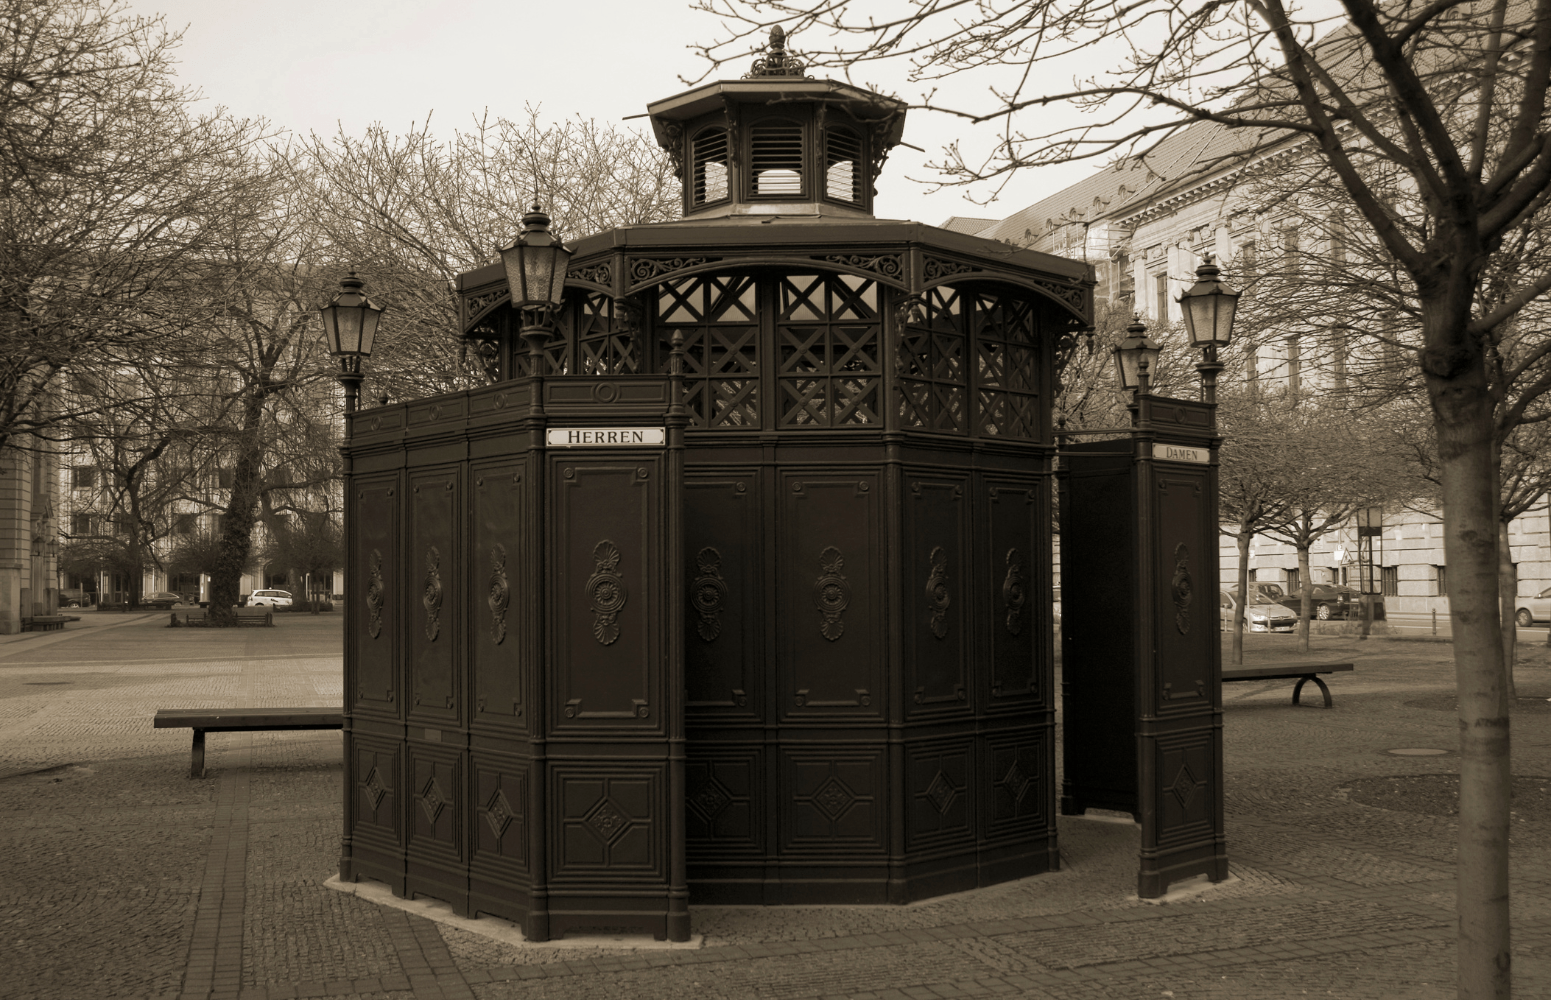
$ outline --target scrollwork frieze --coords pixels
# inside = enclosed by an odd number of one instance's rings
[[[833,254],[815,258],[828,262],[875,273],[883,277],[895,279],[902,278],[904,271],[904,263],[902,257],[896,254],[885,255],[837,254]]]
[[[612,267],[610,262],[603,261],[594,264],[571,268],[568,272],[569,277],[607,287],[611,285],[612,279]]]
[[[709,256],[683,257],[661,258],[637,257],[628,259],[627,267],[632,283],[638,283],[652,281],[675,272],[716,262],[722,258]]]

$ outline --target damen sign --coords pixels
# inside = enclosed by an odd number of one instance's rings
[[[1202,464],[1209,464],[1209,449],[1202,447],[1190,447],[1178,445],[1159,443],[1155,443],[1153,450],[1153,459],[1158,460]]]
[[[547,444],[551,447],[578,447],[663,446],[665,442],[665,432],[663,428],[616,427],[612,428],[548,428],[547,433]]]

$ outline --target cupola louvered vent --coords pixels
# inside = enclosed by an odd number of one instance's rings
[[[710,128],[698,134],[693,141],[693,202],[696,206],[723,200],[729,197],[728,144],[728,132],[722,128]]]
[[[865,174],[862,168],[860,137],[852,130],[844,128],[832,128],[825,131],[825,188],[827,197],[834,200],[856,203],[862,203],[862,186]]]
[[[803,192],[802,171],[804,162],[803,127],[796,123],[783,122],[755,126],[751,130],[753,189],[756,196],[800,196]]]

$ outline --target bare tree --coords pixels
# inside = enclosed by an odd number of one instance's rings
[[[1229,393],[1219,398],[1219,425],[1225,434],[1219,474],[1219,508],[1224,524],[1222,531],[1236,540],[1238,560],[1236,591],[1240,598],[1233,616],[1230,655],[1233,664],[1243,663],[1243,632],[1246,607],[1249,601],[1249,552],[1254,536],[1286,521],[1295,503],[1286,493],[1288,470],[1279,452],[1282,436],[1278,421],[1257,396],[1246,393]]]
[[[1551,385],[1525,357],[1496,380],[1492,362],[1505,324],[1551,288],[1551,268],[1514,274],[1499,295],[1481,297],[1486,263],[1525,226],[1539,226],[1551,187],[1551,142],[1546,113],[1551,77],[1551,0],[1340,0],[1341,16],[1321,22],[1301,15],[1283,0],[1147,0],[1119,6],[1099,0],[1036,0],[1004,5],[928,0],[891,19],[869,19],[845,0],[810,5],[704,0],[731,32],[705,49],[714,63],[744,54],[750,36],[771,23],[824,30],[835,42],[825,52],[808,47],[810,62],[851,67],[886,57],[911,60],[917,80],[928,81],[966,70],[1013,67],[1012,82],[976,109],[942,108],[969,121],[998,123],[1001,138],[989,161],[969,164],[951,148],[943,165],[957,181],[994,180],[1026,166],[1134,152],[1156,138],[1205,122],[1238,139],[1199,169],[1219,171],[1289,145],[1337,178],[1355,210],[1352,226],[1365,226],[1395,261],[1417,303],[1418,341],[1411,354],[1425,387],[1437,436],[1460,714],[1459,989],[1463,998],[1507,997],[1512,989],[1508,873],[1510,699],[1499,629],[1496,469],[1492,462],[1500,399],[1510,415],[1524,413]],[[1042,132],[1039,110],[1052,102],[1073,102],[1089,112],[1077,126]],[[1399,175],[1408,199],[1402,207],[1387,201],[1379,178]],[[1069,87],[1048,87],[1064,64],[1080,72]],[[1115,69],[1087,76],[1094,64]]]

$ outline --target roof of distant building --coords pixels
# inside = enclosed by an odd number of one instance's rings
[[[973,235],[1001,221],[995,218],[985,218],[953,216],[940,224],[938,228],[969,235]]]

